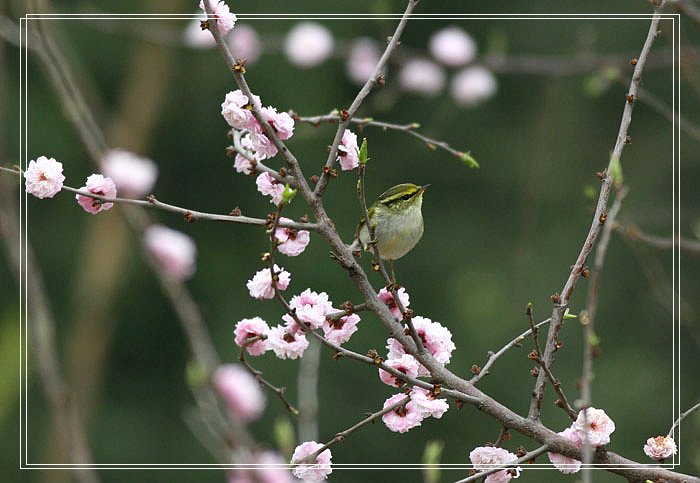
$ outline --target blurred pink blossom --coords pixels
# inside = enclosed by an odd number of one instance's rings
[[[443,29],[432,35],[429,41],[429,52],[435,59],[449,66],[455,67],[466,64],[474,60],[477,49],[476,44],[470,35],[460,28],[455,26],[451,26]]]
[[[196,269],[195,261],[196,255],[196,245],[190,237],[179,231],[174,230],[162,225],[151,225],[144,231],[144,243],[148,251],[156,261],[166,276],[177,281],[182,281],[191,277],[194,273]]]
[[[403,354],[401,357],[393,359],[389,359],[385,361],[386,365],[410,377],[417,377],[420,364],[418,362],[414,357],[408,354]],[[380,368],[379,373],[380,380],[386,384],[395,387],[401,387],[406,383],[394,375]]]
[[[87,178],[86,185],[80,188],[81,191],[86,191],[91,193],[109,198],[115,198],[117,195],[116,185],[111,178],[105,177],[100,174],[92,174]],[[89,213],[94,214],[111,209],[114,203],[108,202],[103,202],[94,198],[76,194],[76,199],[82,208]]]
[[[338,320],[330,322],[326,319],[323,325],[324,337],[331,342],[337,345],[341,345],[349,340],[354,333],[358,330],[357,325],[361,319],[357,314],[353,314],[342,317]]]
[[[226,364],[218,367],[214,372],[212,376],[212,384],[225,402],[230,412],[237,418],[244,422],[249,422],[258,418],[263,412],[265,405],[265,396],[257,380],[242,366],[238,364]]]
[[[426,59],[413,59],[407,61],[401,68],[399,75],[399,83],[404,90],[430,96],[436,95],[443,90],[445,82],[445,73],[442,67],[430,60]]]
[[[61,191],[65,177],[63,174],[63,164],[52,158],[48,158],[44,156],[40,156],[35,160],[30,161],[24,174],[26,192],[40,199],[47,198],[51,198],[56,194]]]
[[[227,39],[227,43],[229,47],[236,59],[244,58],[250,64],[256,61],[261,55],[263,47],[260,37],[255,29],[251,26],[247,24],[240,24],[234,29],[233,29]]]
[[[150,192],[154,185],[158,174],[158,167],[150,158],[142,157],[125,149],[112,149],[105,154],[101,161],[102,172],[114,181],[119,192],[134,197],[141,197]]]
[[[297,463],[306,457],[314,453],[323,447],[323,445],[314,441],[309,441],[303,443],[296,447],[292,456],[291,462],[298,465],[292,471],[297,478],[307,481],[322,481],[326,479],[328,475],[332,473],[331,461],[332,457],[330,449],[323,450],[316,458],[314,463]]]
[[[284,51],[289,61],[298,67],[307,68],[313,67],[325,61],[331,54],[333,50],[334,44],[333,36],[327,28],[315,22],[301,22],[294,27],[287,35],[284,41]]]
[[[295,230],[290,228],[278,227],[275,232],[275,237],[278,243],[279,243],[277,247],[280,252],[288,256],[298,256],[304,251],[309,243],[310,239],[309,231],[305,230]],[[284,217],[280,217],[280,221],[287,222],[292,222],[293,220]]]
[[[347,60],[346,69],[348,76],[353,83],[360,85],[364,84],[372,75],[381,57],[381,53],[377,44],[372,38],[362,37],[353,40],[350,49]]]
[[[494,75],[488,70],[480,66],[472,66],[462,70],[453,78],[451,86],[451,94],[454,100],[461,105],[468,107],[476,105],[492,97],[497,92],[497,81]]]
[[[243,347],[249,339],[256,337],[263,337],[263,338],[247,345],[246,350],[251,356],[259,356],[266,352],[268,348],[266,337],[270,329],[267,323],[261,317],[252,317],[254,318],[240,320],[236,325],[234,330],[235,342],[238,346]]]
[[[287,463],[278,452],[270,450],[257,451],[248,457],[240,460],[236,459],[236,464],[241,465],[231,470],[228,477],[228,483],[298,483],[298,482],[287,467]],[[257,465],[254,467],[246,467],[246,465]]]
[[[207,30],[202,30],[201,26],[201,22],[207,18],[203,15],[198,18],[192,19],[187,25],[183,33],[183,42],[186,46],[197,49],[205,49],[213,47],[217,44],[212,34]]]

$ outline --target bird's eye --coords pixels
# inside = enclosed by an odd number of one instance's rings
[[[405,201],[409,200],[411,196],[410,194],[406,194],[402,196],[402,199]]]

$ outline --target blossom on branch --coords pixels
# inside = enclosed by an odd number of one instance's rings
[[[86,185],[80,188],[82,192],[83,190],[91,193],[109,198],[115,198],[117,195],[116,185],[111,178],[102,176],[101,174],[92,174],[87,178]],[[78,194],[76,194],[76,200],[85,211],[89,213],[94,214],[111,209],[114,203],[109,202],[104,202],[98,199]]]
[[[105,154],[101,161],[102,172],[114,181],[120,193],[124,193],[130,196],[137,197],[141,197],[150,192],[154,185],[158,174],[158,167],[151,159],[139,156],[132,152],[121,149],[112,149]]]
[[[298,463],[303,459],[321,449],[323,445],[314,441],[309,441],[303,443],[296,447],[292,456],[291,463],[297,465],[292,471],[297,478],[307,481],[321,481],[326,479],[328,475],[332,473],[331,461],[332,455],[330,449],[326,449],[318,455],[313,463]]]
[[[267,336],[270,329],[267,323],[261,317],[252,317],[254,318],[240,320],[236,325],[234,330],[235,342],[240,347],[245,347],[248,353],[253,356],[260,356],[268,350]],[[248,341],[256,337],[260,339],[249,343]]]
[[[222,36],[226,35],[234,26],[237,20],[237,18],[235,14],[231,12],[227,4],[223,1],[216,2],[216,0],[207,0],[211,9],[214,18],[216,18],[216,22],[217,28]],[[204,4],[204,0],[201,0],[199,4],[199,8],[206,13],[206,9]]]
[[[326,315],[334,311],[332,304],[328,296],[325,292],[318,293],[308,288],[300,294],[292,297],[289,303],[290,307],[295,310],[296,316],[300,321],[312,329],[320,328],[326,320]],[[285,314],[282,318],[289,324],[294,325],[295,321],[290,314]]]
[[[287,112],[277,112],[277,109],[271,106],[261,108],[261,110],[263,117],[276,133],[280,140],[286,140],[292,137],[294,129],[294,120]]]
[[[240,364],[225,364],[217,368],[212,375],[212,384],[225,402],[232,415],[244,422],[249,422],[258,418],[264,410],[266,399],[258,381],[245,369]]]
[[[156,261],[163,272],[169,278],[181,282],[191,277],[194,273],[196,269],[195,260],[197,251],[195,243],[190,237],[183,233],[161,225],[151,225],[144,231],[144,244],[147,250]]]
[[[26,192],[40,199],[47,198],[51,198],[56,194],[61,191],[65,177],[63,174],[63,164],[52,158],[48,158],[44,156],[40,156],[35,160],[30,161],[24,174]]]
[[[426,389],[414,386],[410,395],[412,401],[421,412],[424,418],[427,417],[433,417],[439,419],[449,408],[449,404],[445,399],[437,398],[433,392]]]
[[[388,306],[393,316],[398,320],[403,320],[403,313],[399,309],[394,299],[392,292],[383,287],[378,294],[378,298]],[[396,291],[399,299],[405,310],[410,304],[410,299],[409,295],[403,286]]]
[[[484,471],[514,463],[517,459],[516,455],[502,448],[486,446],[487,447],[478,447],[470,452],[469,457],[476,470],[480,471]],[[505,469],[491,474],[486,477],[485,483],[505,483],[514,478],[518,478],[521,470],[519,467]]]
[[[436,360],[442,364],[446,364],[450,361],[452,353],[456,347],[452,340],[452,333],[438,322],[434,322],[428,318],[420,316],[416,316],[412,318],[414,328],[418,336],[422,341],[425,347],[433,356]],[[393,338],[387,339],[388,359],[393,359],[401,357],[406,351],[399,341]],[[428,370],[421,365],[418,374],[420,376],[429,374]]]
[[[266,196],[270,196],[271,198],[270,202],[278,206],[279,206],[283,199],[285,189],[285,185],[277,181],[267,172],[262,172],[256,179],[256,184],[259,192]]]
[[[302,329],[293,321],[284,325],[279,325],[270,329],[268,336],[268,345],[269,349],[273,350],[276,356],[281,359],[296,359],[302,356],[309,343]]]
[[[329,341],[335,344],[340,345],[348,341],[357,330],[357,325],[361,319],[357,314],[353,314],[341,317],[340,319],[331,321],[328,319],[325,320],[323,325],[324,337]]]
[[[305,230],[297,230],[290,228],[278,227],[275,232],[275,238],[278,244],[277,247],[280,252],[288,256],[298,256],[303,252],[309,243],[310,239],[309,231]],[[285,222],[292,222],[292,220],[281,216],[280,221]]]
[[[652,459],[659,461],[662,461],[677,453],[677,447],[673,438],[665,436],[658,436],[653,438],[648,438],[643,448],[645,454]]]
[[[587,440],[592,447],[598,447],[609,443],[611,433],[615,431],[615,425],[611,418],[607,416],[604,410],[591,407],[579,412],[577,419],[573,423],[571,428],[577,432],[578,436],[583,443]]]
[[[291,274],[276,264],[274,265],[275,279],[274,281],[269,268],[264,268],[255,273],[252,279],[248,281],[246,285],[249,291],[250,296],[257,299],[272,299],[275,295],[275,286],[281,291],[286,290],[291,280]]]
[[[409,400],[407,403],[392,410],[383,415],[382,419],[388,429],[394,432],[404,433],[415,427],[420,426],[423,418],[423,414],[413,401]],[[396,394],[385,401],[383,408],[386,408],[406,398],[406,394]]]
[[[338,152],[337,159],[339,162],[342,170],[347,171],[358,167],[359,163],[359,149],[357,141],[357,135],[348,129],[346,129],[342,137],[341,142],[338,147]]]
[[[573,474],[578,472],[581,467],[581,461],[556,453],[548,452],[548,456],[551,463],[561,472],[565,474]],[[583,447],[583,443],[578,432],[572,427],[570,427],[557,434],[567,439],[573,443],[579,448]]]
[[[296,66],[303,68],[311,68],[321,63],[327,59],[333,51],[334,41],[330,32],[326,27],[314,22],[303,22],[296,25],[287,35],[284,41],[284,51],[289,61]]]
[[[261,132],[260,127],[252,112],[249,108],[249,98],[239,89],[228,92],[225,97],[224,101],[221,105],[221,114],[229,125],[235,129],[240,130],[247,130],[251,132]],[[255,103],[260,107],[260,98],[254,95],[253,98]]]
[[[385,364],[390,367],[408,376],[413,378],[417,377],[420,365],[414,357],[408,354],[404,354],[399,358],[385,360]],[[380,368],[379,370],[379,376],[381,381],[390,386],[399,387],[403,386],[405,382],[396,376]]]

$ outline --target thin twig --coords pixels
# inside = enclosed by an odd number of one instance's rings
[[[614,162],[619,162],[627,139],[627,133],[631,122],[632,114],[642,75],[650,51],[657,34],[663,0],[661,0],[655,9],[648,33],[634,69],[628,93],[625,100],[625,104],[616,142],[610,158],[606,172],[602,174],[602,184],[594,216],[586,239],[560,295],[553,296],[554,304],[551,321],[545,346],[543,363],[547,367],[551,367],[554,359],[555,343],[560,331],[564,313],[577,282],[581,276],[586,261],[592,250],[597,237],[607,217],[605,213],[608,199],[613,182],[611,171]],[[530,419],[539,419],[542,407],[542,401],[546,384],[546,375],[544,371],[539,373],[533,390],[530,408],[528,415]]]
[[[695,411],[700,409],[700,402],[681,413],[677,419],[673,424],[667,433],[668,437],[672,436],[674,431],[680,424],[684,419]]]
[[[414,9],[420,0],[409,0],[406,8],[393,34],[390,39],[384,52],[377,63],[374,70],[358,93],[348,109],[343,112],[343,120],[338,123],[338,127],[334,138],[330,148],[328,157],[323,171],[314,192],[318,196],[322,196],[330,178],[330,173],[336,160],[338,149],[345,130],[361,105],[376,85],[383,80],[382,73],[388,61],[400,43],[400,39],[404,29]]]
[[[633,241],[641,242],[658,249],[671,249],[676,246],[683,250],[693,253],[700,253],[700,241],[690,239],[682,237],[667,238],[649,234],[643,231],[636,225],[631,223],[627,224],[618,223],[614,228],[618,233]]]

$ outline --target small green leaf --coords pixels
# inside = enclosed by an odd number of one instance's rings
[[[578,318],[578,315],[569,313],[570,309],[568,308],[564,311],[563,320],[566,320]]]
[[[480,167],[480,165],[470,153],[471,152],[464,152],[460,154],[460,159],[470,168],[475,169]]]
[[[441,464],[440,461],[444,446],[444,441],[440,440],[431,440],[426,443],[423,455],[423,464],[427,466],[423,469],[424,483],[438,483],[440,479],[440,468],[434,466]]]
[[[368,154],[367,139],[363,137],[363,141],[361,146],[359,150],[359,160],[360,164],[365,165],[369,159]]]
[[[589,343],[592,347],[596,347],[599,345],[600,341],[599,337],[594,333],[591,333],[589,337]]]
[[[613,182],[616,188],[618,188],[622,185],[623,179],[623,172],[619,158],[613,156],[610,160],[610,173],[613,177]]]
[[[292,189],[289,184],[285,184],[285,189],[283,193],[283,201],[286,205],[287,204],[291,203],[297,192],[297,190],[296,189]]]

